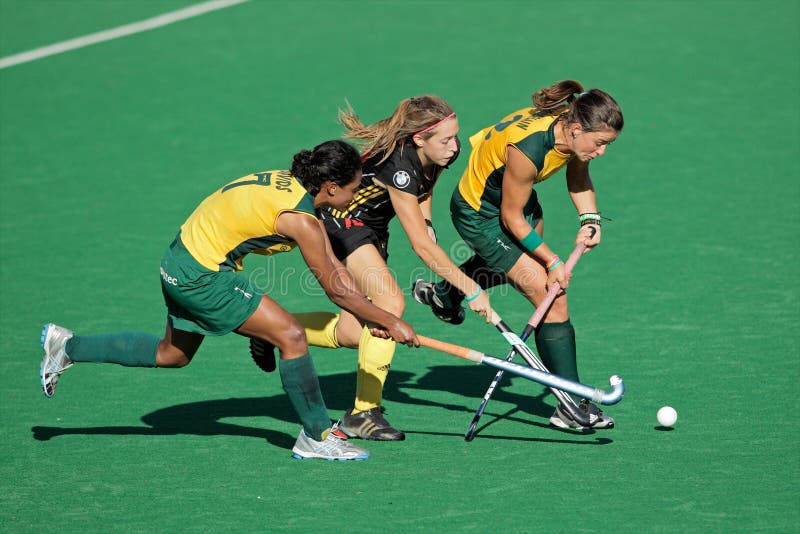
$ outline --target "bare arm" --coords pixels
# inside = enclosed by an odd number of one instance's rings
[[[425,199],[419,202],[419,208],[426,222],[426,229],[430,238],[433,242],[438,244],[438,240],[432,221],[432,191]]]
[[[327,235],[321,222],[308,215],[294,212],[285,212],[279,216],[276,226],[279,233],[292,239],[297,243],[306,263],[332,302],[344,309],[365,320],[383,326],[394,341],[412,346],[419,346],[419,342],[413,329],[409,324],[390,313],[374,305],[359,291],[355,282],[345,267],[334,257]]]
[[[481,287],[459,269],[441,247],[431,239],[425,220],[422,206],[414,195],[392,188],[388,188],[391,201],[400,222],[414,251],[427,267],[456,287],[468,297],[477,294],[476,298],[469,301],[469,305],[472,310],[487,318],[487,322],[491,320],[491,309],[488,295],[482,291]],[[427,207],[430,214],[430,204]]]
[[[574,159],[567,164],[566,175],[567,186],[570,196],[578,214],[589,213],[597,213],[597,207],[595,190],[589,174],[589,162]],[[576,240],[576,245],[582,242],[586,244],[586,251],[599,244],[601,237],[601,228],[599,224],[582,226],[579,230]],[[595,229],[593,234],[590,227]]]
[[[432,192],[423,200],[418,202],[419,208],[424,218],[428,220],[432,220]]]
[[[525,218],[523,210],[530,198],[534,180],[539,173],[534,164],[516,148],[509,145],[507,149],[506,167],[503,175],[501,209],[500,215],[502,224],[520,241],[527,237],[533,229]],[[544,242],[531,253],[544,265],[554,254]]]
[[[537,168],[523,153],[509,144],[506,149],[506,166],[503,177],[501,208],[500,214],[501,222],[512,234],[517,240],[522,241],[534,231],[524,216],[524,208],[530,198],[535,178],[538,174]],[[543,265],[552,259],[556,254],[543,242],[529,253]],[[557,280],[564,289],[568,286],[568,279],[562,263],[548,273],[548,286]]]

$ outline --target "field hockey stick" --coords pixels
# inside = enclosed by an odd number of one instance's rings
[[[536,382],[551,387],[590,399],[594,402],[606,405],[617,404],[623,397],[625,388],[622,378],[616,375],[611,376],[609,380],[611,391],[605,391],[549,373],[511,362],[471,349],[424,336],[418,335],[419,345],[477,363],[491,366]]]
[[[543,317],[560,291],[559,283],[554,283],[530,319],[520,336],[516,335],[500,317],[495,312],[492,322],[498,329],[513,348],[506,357],[506,361],[512,361],[516,352],[521,355],[531,367],[545,372],[549,371],[527,345],[525,341],[540,323]],[[504,373],[501,368],[496,374],[485,394],[479,407],[465,434],[465,441],[472,441],[479,421],[493,393]],[[588,413],[580,409],[571,397],[560,390],[551,387],[552,392],[573,418],[582,425],[589,425],[590,417]],[[581,242],[571,253],[565,265],[566,272],[570,273],[577,262],[585,251],[586,245]]]
[[[514,349],[505,359],[511,361],[514,357],[514,351],[518,354],[533,368],[546,373],[550,372],[538,357],[525,342],[543,319],[562,287],[557,282],[552,285],[523,330],[521,336],[517,336],[500,316],[495,314],[492,319],[492,323]],[[550,388],[553,394],[575,420],[582,425],[588,425],[590,421],[588,413],[580,409],[571,396],[556,388]],[[570,273],[586,249],[586,245],[582,243],[572,251],[564,267],[567,273]],[[498,384],[494,384],[494,388],[490,385],[484,398],[488,402]],[[501,378],[503,371],[499,370],[495,378],[498,382]],[[475,426],[470,425],[471,433],[469,429],[467,434],[474,434]],[[476,411],[475,425],[480,417]]]

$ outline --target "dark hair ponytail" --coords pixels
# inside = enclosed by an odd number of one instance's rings
[[[623,116],[620,108],[616,101],[608,94],[598,89],[592,89],[585,91],[582,83],[572,80],[563,80],[549,87],[543,88],[532,95],[533,105],[541,112],[548,114],[564,114],[568,123],[578,123],[586,131],[596,131],[609,128],[618,132],[622,131],[624,124]]]
[[[361,168],[361,159],[359,153],[352,145],[340,140],[331,140],[320,144],[312,150],[302,150],[294,155],[291,172],[303,185],[310,195],[314,196],[318,193],[323,182],[329,180],[339,185],[346,185],[352,182],[356,174]]]
[[[576,94],[584,91],[583,85],[579,82],[572,80],[563,80],[549,87],[543,88],[533,94],[532,99],[534,106],[541,111],[554,111],[558,110],[562,111],[571,101]]]

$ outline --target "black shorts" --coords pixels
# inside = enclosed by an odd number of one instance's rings
[[[378,232],[357,219],[351,218],[337,218],[323,212],[321,217],[332,246],[333,252],[341,262],[354,251],[365,244],[373,244],[385,261],[388,259],[388,232]]]

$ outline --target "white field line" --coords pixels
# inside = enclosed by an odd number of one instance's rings
[[[249,0],[211,0],[152,18],[84,36],[64,41],[25,52],[0,58],[0,69],[36,60],[80,48],[161,27],[169,24],[217,10],[243,3]]]

